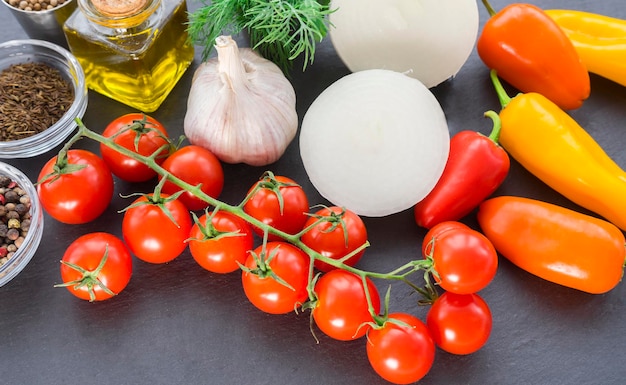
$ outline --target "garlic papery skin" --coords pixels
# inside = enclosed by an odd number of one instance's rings
[[[222,161],[228,163],[244,163],[254,166],[262,166],[278,161],[296,135],[298,124],[295,90],[278,66],[258,54],[250,48],[239,48],[232,36],[219,36],[215,45],[217,56],[200,64],[193,77],[188,99],[186,114],[184,120],[184,133],[192,144],[201,146],[211,151]]]

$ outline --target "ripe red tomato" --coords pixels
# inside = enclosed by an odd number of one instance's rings
[[[314,290],[317,296],[317,300],[312,312],[314,320],[319,329],[331,338],[345,341],[363,337],[369,328],[365,323],[374,321],[369,309],[362,278],[355,274],[341,269],[336,269],[322,275],[315,285]],[[372,281],[368,277],[367,285],[374,312],[378,315],[381,306],[378,290]]]
[[[155,153],[160,148],[164,148],[155,159],[158,164],[162,163],[169,153],[169,148],[164,146],[170,144],[168,134],[164,126],[154,118],[140,113],[131,113],[119,117],[110,122],[101,134],[105,137],[110,138],[117,144],[140,155],[149,156]],[[123,154],[104,144],[100,144],[101,155],[113,174],[123,180],[131,182],[144,182],[156,176],[156,172],[144,164]]]
[[[308,218],[309,204],[307,196],[302,187],[290,178],[282,176],[265,175],[253,186],[249,189],[248,194],[253,194],[246,202],[243,208],[246,213],[266,224],[277,229],[292,235],[297,233],[303,229],[304,225]],[[263,232],[257,227],[253,226],[253,229],[258,235],[263,236]],[[273,240],[281,239],[269,233],[268,239]],[[254,191],[257,186],[261,187]],[[278,199],[280,195],[283,199]]]
[[[129,251],[121,240],[115,236],[104,232],[85,234],[72,242],[63,255],[60,270],[63,284],[57,285],[65,287],[78,298],[91,301],[100,301],[108,299],[120,293],[129,283],[132,273],[132,258]]]
[[[326,257],[338,260],[344,257],[364,244],[367,240],[367,231],[365,225],[360,217],[351,211],[334,206],[335,207],[324,208],[318,211],[308,219],[304,226],[304,229],[314,225],[320,218],[324,218],[324,221],[320,222],[308,231],[301,237],[301,241],[314,250]],[[336,268],[331,265],[317,259],[314,263],[316,268],[324,272],[327,272]],[[363,250],[343,262],[347,265],[353,266],[359,261],[365,251]]]
[[[206,270],[217,273],[229,273],[240,269],[239,264],[244,264],[248,256],[248,252],[252,250],[254,241],[253,232],[249,224],[235,215],[224,211],[217,211],[201,216],[191,229],[189,244],[190,252],[195,261]]]
[[[419,319],[412,315],[404,313],[391,313],[388,318],[397,320],[407,325],[395,323],[388,320],[381,328],[372,328],[368,334],[366,349],[368,360],[375,372],[387,381],[396,384],[408,384],[416,382],[423,378],[430,370],[434,362],[435,354],[435,345],[425,324]]]
[[[310,267],[310,260],[307,254],[293,245],[283,242],[268,242],[264,251],[262,245],[246,258],[245,267],[251,271],[242,271],[242,283],[245,294],[251,303],[259,309],[269,314],[282,314],[293,311],[303,303],[308,297],[307,289]],[[258,265],[255,255],[264,262]]]
[[[167,194],[161,194],[160,198],[156,198],[151,194],[147,196],[142,196],[135,200],[125,212],[122,223],[122,232],[124,240],[133,254],[138,258],[148,263],[163,263],[171,261],[182,253],[187,245],[187,241],[192,225],[191,217],[186,207],[177,199],[171,200]],[[171,215],[171,219],[166,212]]]
[[[224,177],[222,165],[219,160],[212,152],[199,146],[193,145],[188,145],[177,150],[173,153],[163,162],[162,167],[183,181],[195,186],[201,183],[201,190],[206,194],[213,198],[218,198],[222,191],[224,183]],[[209,204],[191,193],[185,190],[178,198],[190,211],[196,211],[205,209]],[[162,191],[172,195],[181,190],[181,188],[168,181],[163,186]]]
[[[457,294],[445,292],[432,305],[427,315],[426,322],[435,343],[443,350],[453,354],[464,355],[473,353],[482,348],[489,338],[492,327],[492,315],[487,303],[477,294]]]
[[[444,221],[433,226],[426,234],[423,241],[422,246],[422,252],[423,256],[427,256],[431,251],[434,239],[435,239],[440,235],[450,230],[463,229],[470,229],[469,226],[457,221]]]
[[[492,280],[497,272],[498,262],[497,252],[491,242],[481,233],[469,228],[458,227],[441,233],[435,237],[433,242],[425,238],[423,242],[430,243],[430,246],[424,246],[426,250],[425,258],[432,260],[434,269],[436,273],[435,279],[444,290],[459,294],[466,294],[475,293],[486,287]]]
[[[103,160],[92,152],[79,149],[72,149],[67,152],[67,160],[57,165],[57,156],[53,157],[44,165],[39,174],[37,188],[39,198],[44,209],[49,215],[58,221],[69,224],[81,224],[89,222],[95,219],[105,211],[112,199],[114,187],[112,174]],[[82,167],[76,171],[75,167]]]

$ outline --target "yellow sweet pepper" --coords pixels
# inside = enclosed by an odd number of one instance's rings
[[[565,10],[545,10],[545,12],[561,27],[561,28],[572,42],[581,60],[590,72],[611,80],[626,87],[626,20],[583,11]]]
[[[576,204],[600,215],[620,228],[626,231],[626,172],[608,156],[602,148],[575,120],[547,98],[538,93],[524,93],[511,98],[505,93],[495,71],[491,71],[491,77],[497,92],[502,108],[500,112],[501,126],[500,143],[505,150],[526,169],[549,186]]]

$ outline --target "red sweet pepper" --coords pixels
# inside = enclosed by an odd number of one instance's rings
[[[433,190],[421,201],[415,205],[414,210],[415,220],[418,225],[429,229],[439,223],[446,221],[457,221],[467,215],[500,186],[508,174],[510,163],[509,155],[498,143],[501,125],[497,113],[489,111],[484,114],[492,119],[494,124],[491,133],[488,137],[477,132],[469,130],[461,131],[453,136],[450,142],[449,157],[442,175]]]
[[[568,110],[579,108],[590,94],[590,84],[589,73],[579,56],[572,42],[554,20],[543,10],[531,4],[519,3],[510,4],[496,13],[486,0],[481,0],[491,16],[485,24],[477,43],[477,51],[482,61],[491,69],[495,69],[500,77],[523,93],[535,92],[543,95],[563,109]]]

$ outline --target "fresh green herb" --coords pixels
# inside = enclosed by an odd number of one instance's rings
[[[303,70],[313,62],[316,44],[322,41],[329,29],[328,15],[333,12],[329,7],[329,0],[213,0],[208,4],[209,0],[201,0],[204,5],[189,15],[188,32],[194,43],[204,47],[201,59],[206,60],[211,53],[216,38],[222,34],[236,34],[244,30],[249,34],[251,46],[267,59],[275,63],[286,73],[290,71],[294,60],[304,54]]]

